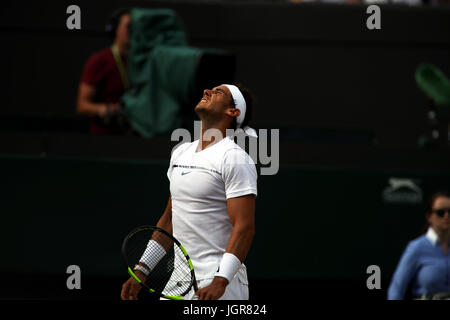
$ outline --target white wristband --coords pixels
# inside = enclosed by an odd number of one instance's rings
[[[142,256],[139,262],[144,264],[148,267],[149,271],[148,272],[152,271],[154,268],[165,255],[166,253],[165,249],[157,242],[154,240],[150,240],[147,245],[147,247]]]
[[[216,273],[215,276],[219,276],[227,279],[229,283],[231,282],[236,274],[240,268],[242,264],[240,260],[233,254],[226,252],[223,256],[222,260],[220,264],[219,269]]]
[[[148,269],[141,265],[135,265],[134,269],[132,270],[138,270],[144,274],[146,276],[148,276],[150,272]]]

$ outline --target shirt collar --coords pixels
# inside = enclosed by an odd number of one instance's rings
[[[432,243],[430,244],[436,245],[438,243],[439,239],[437,234],[432,227],[429,227],[427,232],[426,234],[426,238]]]

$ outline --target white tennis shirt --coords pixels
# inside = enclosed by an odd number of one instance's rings
[[[172,216],[173,234],[187,250],[193,264],[197,280],[211,278],[217,270],[229,240],[233,227],[228,216],[227,199],[252,194],[257,194],[257,174],[255,165],[250,156],[229,137],[226,137],[220,141],[196,153],[199,140],[181,145],[172,153],[170,164],[167,174],[170,181],[170,191],[172,199]]]

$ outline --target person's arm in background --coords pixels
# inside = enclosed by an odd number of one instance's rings
[[[137,300],[138,294],[141,289],[141,285],[135,281],[131,276],[127,281],[123,284],[121,292],[121,300]],[[163,229],[172,234],[172,210],[171,197],[169,197],[168,203],[164,212],[157,224],[157,226]],[[138,270],[133,271],[139,279],[145,283],[146,277],[143,273]]]
[[[417,272],[417,251],[415,246],[410,243],[406,248],[402,256],[395,272],[388,290],[388,300],[402,300],[404,299],[409,285],[415,276]]]
[[[227,245],[226,252],[232,254],[239,259],[242,264],[248,254],[255,232],[255,195],[251,194],[249,195],[228,199],[227,204],[230,221],[233,226],[233,230]],[[215,276],[211,284],[203,288],[199,289],[196,293],[200,300],[215,300],[220,298],[224,293],[229,281],[225,278],[220,276]]]
[[[100,54],[94,54],[87,60],[82,73],[78,91],[77,104],[77,113],[90,116],[98,116],[104,118],[109,112],[113,112],[118,108],[118,104],[108,104],[104,102],[95,100],[97,92],[97,88],[104,78],[105,74],[105,62],[104,57]]]
[[[82,81],[79,86],[78,96],[77,101],[77,113],[80,114],[92,116],[98,116],[103,118],[109,113],[107,112],[112,112],[118,109],[118,104],[96,103],[94,99],[96,92],[95,86],[88,84]]]

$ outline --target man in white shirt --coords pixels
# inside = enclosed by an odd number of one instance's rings
[[[243,263],[251,245],[255,231],[254,217],[255,213],[255,198],[257,194],[257,175],[255,165],[250,156],[231,139],[226,134],[227,129],[241,128],[249,135],[256,136],[255,131],[246,126],[250,119],[252,104],[250,93],[242,87],[233,85],[222,85],[209,90],[204,90],[203,97],[194,109],[202,122],[200,139],[190,143],[181,144],[172,154],[167,175],[170,181],[170,195],[166,210],[156,225],[171,233],[181,242],[191,257],[198,282],[199,291],[195,292],[191,291],[185,298],[190,299],[197,297],[202,300],[228,299],[239,300],[248,300],[248,284],[246,268]],[[141,286],[131,278],[122,286],[121,299],[136,299]]]

